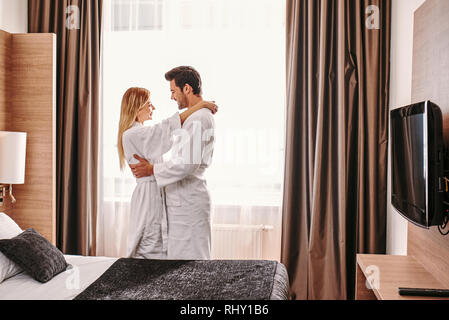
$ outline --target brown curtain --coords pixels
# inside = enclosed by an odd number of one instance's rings
[[[57,37],[57,180],[57,245],[65,254],[95,255],[97,196],[98,143],[99,119],[100,47],[102,12],[102,0],[56,0],[28,0],[28,24],[30,33],[55,33]]]
[[[282,260],[289,270],[292,299],[350,299],[354,298],[356,253],[383,254],[386,250],[386,217],[389,73],[390,33],[390,16],[391,4],[389,0],[287,0],[287,120],[286,170],[283,217]],[[367,11],[369,6],[377,6],[379,12]]]

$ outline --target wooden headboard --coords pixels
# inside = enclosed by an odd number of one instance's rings
[[[11,34],[0,30],[0,131],[12,131],[27,132],[27,146],[25,180],[25,184],[13,186],[14,195],[17,200],[16,204],[11,204],[8,196],[0,211],[8,214],[17,222],[22,229],[33,228],[39,232],[51,242],[56,244],[56,105],[56,34]]]
[[[449,147],[449,0],[428,0],[415,12],[414,32],[412,102],[431,100],[440,106],[443,114],[443,129],[446,147]],[[409,223],[408,232],[408,255],[414,256],[430,272],[442,283],[449,287],[449,241],[449,236],[444,237],[439,233],[438,229],[434,227],[429,230],[419,228]]]

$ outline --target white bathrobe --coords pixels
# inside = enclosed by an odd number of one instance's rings
[[[167,162],[154,164],[154,175],[159,186],[165,188],[168,223],[168,259],[175,260],[210,260],[211,242],[211,223],[210,219],[211,201],[204,173],[211,163],[214,144],[214,117],[209,109],[201,109],[188,118],[183,125],[183,135],[174,141],[171,160]]]
[[[167,256],[167,241],[168,237],[166,212],[165,208],[163,191],[157,185],[154,177],[137,178],[137,185],[133,193],[131,201],[127,243],[127,257],[151,259],[165,259]],[[177,113],[170,118],[152,126],[144,126],[136,122],[133,127],[125,132],[122,139],[125,156],[126,161],[130,164],[135,164],[139,162],[133,156],[136,154],[153,164],[162,162],[162,156],[171,149],[173,142],[173,133],[176,129],[180,129],[181,125],[179,113]]]

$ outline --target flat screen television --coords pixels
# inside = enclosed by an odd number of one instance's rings
[[[443,213],[444,157],[444,149],[442,125],[442,114],[440,108],[430,101],[426,101],[392,110],[390,114],[391,132],[391,161],[392,193],[391,200],[394,207],[399,213],[411,222],[423,228],[442,225],[443,221]]]

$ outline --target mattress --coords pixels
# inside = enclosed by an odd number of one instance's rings
[[[99,257],[86,257],[65,255],[66,260],[72,267],[44,284],[37,282],[24,272],[7,280],[0,284],[0,300],[73,300],[101,278],[119,259],[115,258]],[[272,300],[288,300],[288,276],[284,265],[277,263],[269,299]]]
[[[0,284],[0,300],[72,300],[96,280],[119,259],[115,258],[99,257],[88,257],[64,255],[68,264],[72,265],[72,269],[68,270],[58,275],[48,282],[43,284],[35,280],[26,273],[19,274],[5,281]]]

